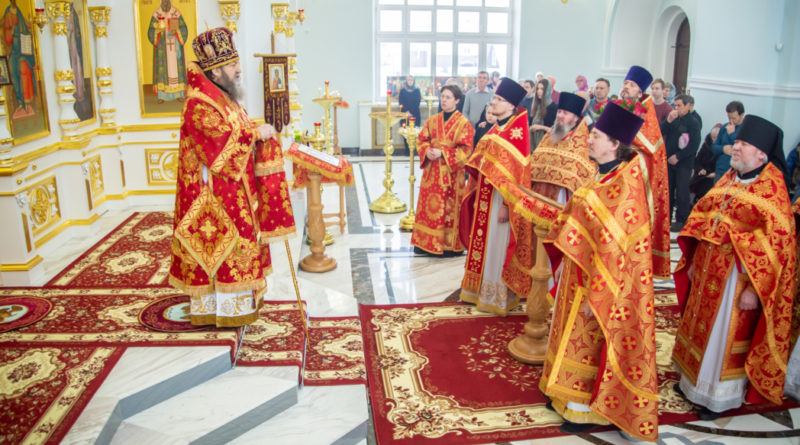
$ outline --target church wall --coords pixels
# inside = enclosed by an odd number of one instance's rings
[[[566,3],[555,1],[521,1],[520,57],[518,79],[533,79],[537,70],[547,75],[553,75],[556,79],[556,89],[572,92],[576,88],[574,81],[579,73],[586,76],[590,84],[601,74],[601,63],[603,51],[603,28],[608,2],[595,0],[570,0]]]
[[[373,30],[374,12],[372,0],[329,0],[315,2],[304,24],[296,29],[296,47],[298,54],[298,90],[302,92],[299,103],[303,106],[303,124],[307,130],[313,131],[313,122],[321,122],[324,115],[322,107],[311,100],[320,95],[320,88],[324,91],[324,82],[329,80],[331,89],[335,91],[349,104],[349,108],[337,110],[339,145],[343,147],[360,147],[360,141],[360,131],[370,132],[369,128],[359,128],[358,102],[372,102],[373,89],[373,61],[377,57],[373,52]],[[361,147],[366,150],[372,147]]]

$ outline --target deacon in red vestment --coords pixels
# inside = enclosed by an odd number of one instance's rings
[[[715,419],[724,411],[741,406],[743,402],[781,404],[790,346],[794,272],[796,249],[795,226],[787,191],[782,129],[756,115],[746,115],[733,146],[731,168],[695,206],[677,240],[683,254],[674,274],[678,298],[683,310],[673,351],[673,360],[682,377],[674,388],[692,402],[703,407],[698,416],[705,420]]]
[[[459,207],[466,187],[465,162],[472,152],[474,130],[471,124],[456,108],[463,94],[456,85],[447,85],[441,88],[440,100],[443,111],[429,118],[420,132],[417,145],[420,157],[420,164],[423,171],[411,242],[415,249],[438,255],[445,253],[463,252],[465,248],[459,237]]]
[[[645,68],[634,65],[629,69],[620,92],[620,98],[637,104],[636,109],[644,113],[641,117],[646,121],[632,143],[641,155],[638,160],[645,176],[645,182],[651,220],[651,235],[654,275],[662,279],[668,279],[671,273],[670,252],[670,218],[668,176],[666,153],[654,104],[651,97],[643,93],[651,84],[653,77]]]
[[[599,165],[599,175],[595,181],[577,190],[558,218],[544,243],[559,278],[546,358],[539,388],[552,399],[550,406],[566,419],[560,430],[569,433],[582,433],[601,425],[614,424],[630,436],[651,441],[657,440],[658,407],[652,255],[650,251],[650,224],[645,178],[636,152],[629,146],[644,121],[627,110],[610,102],[598,119],[588,140],[590,157]]]
[[[225,28],[215,28],[198,35],[192,43],[198,62],[189,64],[187,96],[183,110],[180,142],[170,283],[190,296],[190,320],[195,325],[238,326],[251,323],[257,319],[266,285],[266,275],[270,270],[269,247],[259,242],[261,233],[257,184],[254,165],[254,148],[257,141],[270,139],[275,132],[269,125],[253,126],[240,102],[244,93],[241,81],[241,67],[231,31]]]
[[[502,79],[489,108],[497,116],[497,122],[479,142],[467,163],[470,176],[461,210],[460,235],[468,250],[460,296],[462,301],[474,303],[479,310],[505,315],[519,304],[519,295],[526,296],[532,284],[533,252],[533,231],[530,222],[519,215],[509,211],[508,205],[502,197],[505,190],[530,183],[530,168],[528,160],[529,142],[527,124],[527,112],[515,113],[517,106],[526,93],[523,87],[507,77]]]

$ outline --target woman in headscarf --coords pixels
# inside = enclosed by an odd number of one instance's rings
[[[534,97],[529,116],[529,125],[531,149],[531,153],[535,150],[544,135],[552,126],[555,120],[557,112],[557,104],[551,101],[551,95],[552,92],[550,82],[546,79],[542,79],[536,84]]]
[[[576,78],[575,82],[577,89],[572,92],[576,94],[579,92],[587,92],[587,94],[589,90],[587,80],[585,76],[583,75],[578,75]]]

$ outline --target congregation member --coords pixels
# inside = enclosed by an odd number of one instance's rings
[[[658,78],[652,82],[650,89],[652,100],[654,105],[658,122],[660,123],[664,121],[673,109],[671,104],[664,99],[664,89],[665,83],[662,79]]]
[[[460,297],[462,301],[475,304],[479,310],[504,316],[519,304],[520,295],[525,296],[529,292],[532,280],[528,272],[533,266],[532,238],[533,234],[531,225],[517,221],[518,215],[511,213],[502,196],[503,189],[530,183],[529,146],[526,111],[517,112],[517,107],[525,95],[525,89],[511,79],[503,77],[494,96],[490,109],[496,116],[497,122],[479,142],[466,164],[469,174],[469,180],[461,208],[460,234],[468,249],[464,275],[461,285]],[[518,227],[521,232],[512,232],[511,226]]]
[[[414,76],[408,75],[405,82],[398,95],[398,100],[401,110],[409,113],[409,117],[413,117],[417,123],[421,123],[420,109],[421,97],[420,89],[416,86]]]
[[[584,92],[588,93],[589,91],[588,83],[587,82],[587,78],[583,75],[578,75],[575,80],[576,88],[572,93],[576,94],[580,92]]]
[[[524,108],[527,112],[530,118],[532,111],[532,106],[534,97],[536,90],[536,86],[534,81],[530,80],[525,80],[520,83],[526,91],[526,95],[520,104],[520,107]]]
[[[653,78],[649,71],[640,66],[632,65],[623,82],[620,95],[627,108],[632,105],[634,112],[644,113],[640,116],[646,121],[632,143],[641,155],[638,159],[648,179],[647,183],[651,222],[651,233],[654,276],[667,280],[671,274],[670,251],[670,215],[666,153],[659,124],[651,97],[643,93],[649,86]]]
[[[795,226],[786,186],[782,130],[770,121],[754,115],[744,117],[735,142],[731,159],[731,168],[696,205],[677,240],[683,254],[674,274],[677,295],[682,312],[672,357],[681,378],[674,389],[702,408],[697,415],[704,420],[713,420],[728,410],[740,407],[745,402],[782,404],[791,332],[793,288],[796,249]]]
[[[646,182],[636,151],[630,146],[644,121],[621,106],[610,102],[603,110],[588,139],[588,154],[598,167],[598,176],[587,185],[577,190],[544,241],[558,280],[547,353],[539,388],[552,400],[547,404],[566,420],[559,429],[564,433],[581,434],[602,425],[614,424],[629,436],[655,442],[658,431],[658,393],[655,334],[654,295],[650,246],[650,224]]]
[[[181,121],[171,265],[169,283],[190,297],[190,323],[197,325],[215,325],[219,327],[242,326],[256,321],[267,285],[266,275],[271,269],[268,245],[258,242],[261,232],[256,195],[257,183],[253,154],[255,142],[269,140],[275,134],[274,129],[265,123],[254,127],[242,105],[245,92],[241,75],[242,71],[232,32],[226,28],[215,28],[202,33],[193,40],[192,46],[198,61],[189,63],[187,68],[188,88]],[[291,209],[287,191],[283,189],[284,205]],[[275,210],[269,216],[278,217],[283,210]]]
[[[487,71],[480,71],[477,76],[477,85],[466,93],[464,100],[464,104],[462,112],[474,128],[479,122],[481,114],[486,106],[490,101],[494,93],[492,89],[489,85],[489,77]]]
[[[728,123],[723,128],[718,137],[712,146],[712,150],[716,158],[715,175],[718,181],[730,168],[730,162],[733,146],[740,127],[745,115],[744,105],[738,101],[732,101],[726,105],[726,111],[728,119]]]
[[[670,232],[679,232],[688,217],[692,207],[689,187],[697,151],[701,141],[700,130],[702,126],[702,121],[694,110],[694,100],[691,96],[683,94],[675,98],[675,109],[671,111],[665,121],[661,123],[661,129],[666,148],[669,177],[670,215],[675,208],[674,222],[670,227]]]
[[[535,150],[539,143],[555,122],[557,111],[557,104],[551,101],[551,86],[548,79],[543,79],[537,82],[535,93],[531,108],[531,115],[529,118],[529,129],[530,135],[531,151]]]
[[[663,96],[667,103],[668,103],[673,106],[675,95],[676,97],[676,92],[674,87],[672,83],[668,82],[665,82]]]
[[[477,145],[480,140],[494,125],[497,121],[496,115],[492,111],[491,102],[485,107],[483,115],[484,117],[480,123],[476,126],[473,141],[473,147],[477,146]]]
[[[722,125],[717,123],[706,137],[696,155],[693,174],[690,185],[690,192],[694,195],[693,202],[694,204],[705,195],[713,186],[715,182],[715,157],[712,150],[712,146],[718,135]]]
[[[593,90],[594,94],[589,103],[584,113],[584,117],[588,117],[589,121],[587,125],[592,126],[599,116],[601,107],[609,100],[610,82],[604,78],[598,78],[595,83],[594,89]]]
[[[474,131],[468,120],[455,107],[462,97],[461,89],[453,85],[442,87],[440,94],[441,104],[443,111],[427,119],[419,135],[417,146],[420,158],[420,168],[423,170],[411,243],[417,253],[425,252],[436,255],[461,253],[465,248],[459,237],[459,206],[465,190],[466,180],[464,165],[472,151]]]
[[[556,80],[554,76],[546,76],[547,79],[550,83],[551,92],[550,95],[551,101],[554,103],[558,103],[559,99],[559,91],[555,90]]]

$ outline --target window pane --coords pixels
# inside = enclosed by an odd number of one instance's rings
[[[438,41],[436,44],[436,76],[452,76],[453,54],[453,46],[452,42],[446,41]]]
[[[491,43],[487,45],[487,56],[486,71],[499,71],[502,75],[506,72],[508,67],[507,63],[508,59],[507,48],[507,44],[495,44]]]
[[[433,5],[433,0],[408,0],[408,4],[411,5]]]
[[[410,32],[432,32],[432,11],[428,10],[410,10],[410,22],[409,26]]]
[[[410,55],[409,59],[410,67],[410,74],[417,76],[430,76],[431,72],[431,44],[428,42],[412,42],[410,45]]]
[[[390,5],[400,5],[404,4],[404,0],[379,0],[379,4]]]
[[[402,31],[402,10],[380,10],[380,31],[385,32],[398,32]]]
[[[487,13],[487,33],[499,33],[504,34],[508,33],[508,13]]]
[[[436,21],[437,23],[436,27],[436,31],[439,32],[449,33],[453,32],[453,10],[447,9],[437,9]]]
[[[437,3],[437,5],[444,6],[452,6],[453,4],[453,0],[438,0]]]
[[[458,75],[473,75],[477,74],[478,70],[479,44],[470,43],[458,43]]]
[[[478,33],[480,30],[480,12],[469,12],[460,11],[458,14],[458,33]]]
[[[480,7],[481,5],[481,0],[457,0],[457,6],[461,6],[476,7],[474,6]]]
[[[389,89],[393,89],[393,86],[389,84],[390,82],[389,77],[398,76],[402,74],[402,44],[399,42],[381,42],[379,48],[380,72],[379,70],[380,80],[380,85],[387,85]],[[379,96],[383,96],[383,91]]]
[[[485,6],[488,7],[508,7],[509,5],[509,0],[485,0]]]

